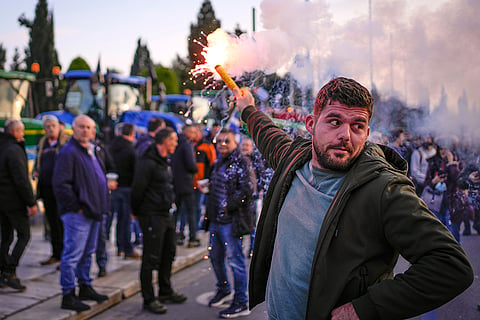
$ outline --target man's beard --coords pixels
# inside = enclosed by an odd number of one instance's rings
[[[353,162],[357,158],[351,158],[345,161],[338,160],[338,158],[333,158],[327,153],[328,149],[339,147],[343,147],[347,149],[348,153],[351,155],[352,151],[351,148],[345,145],[339,145],[330,147],[329,146],[325,152],[320,150],[318,146],[314,143],[313,145],[314,151],[317,157],[317,161],[322,168],[334,171],[345,171],[349,170]]]

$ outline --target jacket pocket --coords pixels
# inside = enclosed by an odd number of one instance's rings
[[[350,277],[343,289],[342,293],[337,304],[339,306],[352,301],[354,299],[359,297],[363,295],[367,292],[369,284],[368,279],[368,273],[369,275],[368,269],[366,265],[362,265],[351,273]]]

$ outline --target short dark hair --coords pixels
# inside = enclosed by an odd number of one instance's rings
[[[155,132],[158,128],[163,126],[165,125],[165,121],[162,118],[158,117],[153,117],[149,119],[147,127],[148,132]]]
[[[349,107],[359,107],[366,108],[369,114],[369,119],[371,119],[373,112],[373,98],[368,90],[358,82],[352,79],[342,77],[338,77],[331,80],[319,90],[316,98],[313,112],[314,116],[318,116],[327,104],[332,101],[337,101]]]
[[[122,136],[129,136],[133,133],[135,129],[135,125],[131,123],[123,123],[122,127],[120,132]]]
[[[394,128],[390,130],[389,135],[389,142],[394,142],[399,136],[405,132],[403,128]]]
[[[235,131],[231,130],[233,129],[226,128],[222,128],[219,132],[218,134],[231,134],[235,135]]]
[[[162,144],[166,138],[167,139],[172,133],[176,133],[175,132],[172,127],[167,127],[160,129],[155,135],[155,143],[158,144]]]

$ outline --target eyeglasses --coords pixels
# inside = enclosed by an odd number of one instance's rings
[[[229,144],[231,140],[227,138],[225,139],[219,139],[215,140],[218,142],[216,143],[223,144]]]

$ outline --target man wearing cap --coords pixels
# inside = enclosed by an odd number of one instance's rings
[[[70,137],[60,128],[59,120],[54,115],[47,115],[43,117],[43,128],[45,132],[45,136],[41,138],[37,146],[37,154],[36,161],[33,172],[33,177],[38,179],[37,190],[37,198],[42,199],[45,210],[45,214],[50,232],[50,239],[52,247],[52,255],[47,259],[39,263],[42,265],[48,265],[60,262],[61,253],[63,249],[63,224],[60,218],[55,197],[52,186],[53,171],[57,155],[59,151],[65,144]]]

